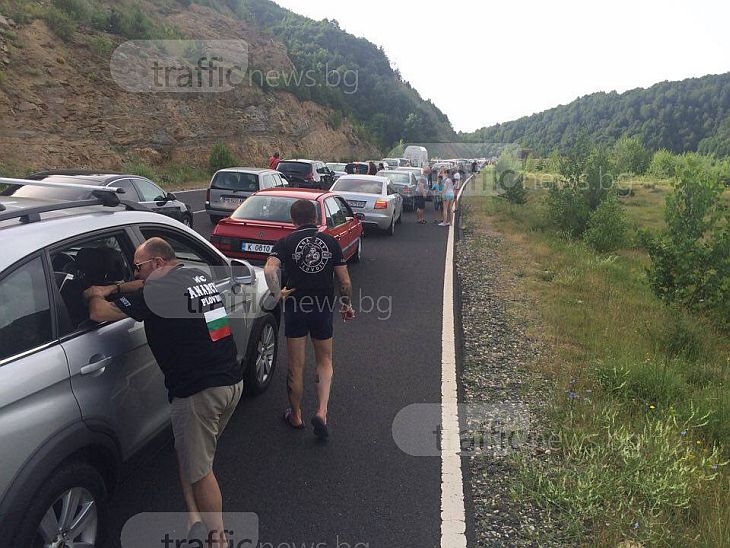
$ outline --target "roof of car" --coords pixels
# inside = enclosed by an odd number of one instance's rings
[[[310,199],[320,197],[318,196],[332,193],[328,191],[315,188],[282,187],[273,187],[271,188],[263,189],[253,194],[254,195],[267,194],[267,195],[272,194],[276,196],[289,197],[304,199]]]
[[[265,172],[275,172],[277,171],[268,168],[252,167],[227,167],[229,168],[224,168],[217,171],[216,173],[221,172],[241,172],[259,174]]]
[[[388,183],[391,181],[387,177],[375,175],[357,174],[347,174],[338,178],[334,184],[337,185],[340,181],[347,180],[351,180],[355,179],[357,180],[376,181]]]
[[[166,216],[150,211],[128,211],[119,207],[107,207],[99,205],[56,211],[42,215],[40,222],[22,223],[19,218],[0,221],[0,238],[12,239],[8,245],[3,245],[3,252],[0,256],[0,270],[26,256],[36,250],[81,234],[112,227],[122,227],[137,223],[154,223],[174,226],[182,230],[186,230],[182,224]],[[0,197],[0,203],[6,207],[7,213],[16,208],[24,208],[40,206],[50,202],[42,200],[8,197]]]
[[[290,162],[311,163],[313,163],[317,161],[318,160],[304,159],[284,159],[286,160],[281,160],[281,162],[279,163]]]

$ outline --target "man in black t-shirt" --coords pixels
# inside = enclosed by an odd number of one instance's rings
[[[109,286],[93,286],[84,292],[89,304],[89,317],[95,321],[114,321],[129,317],[144,322],[149,347],[163,373],[171,407],[171,418],[183,492],[188,509],[189,525],[198,539],[203,527],[209,531],[212,539],[222,546],[227,546],[222,519],[222,496],[212,468],[217,441],[236,407],[242,392],[242,369],[237,361],[237,351],[224,305],[214,282],[201,270],[184,267],[176,258],[173,248],[162,238],[151,238],[138,247],[134,257],[135,281]]]
[[[318,408],[311,420],[315,435],[321,439],[326,439],[329,434],[327,423],[327,409],[333,372],[332,356],[333,312],[336,303],[334,293],[334,276],[339,280],[339,312],[345,321],[355,318],[351,302],[351,285],[346,263],[338,242],[330,235],[320,232],[316,225],[316,208],[310,200],[298,200],[291,206],[290,215],[297,228],[293,233],[279,240],[274,246],[264,268],[267,284],[276,301],[283,299],[285,334],[287,339],[288,373],[287,383],[289,406],[284,415],[286,423],[294,429],[304,428],[301,406],[307,335],[311,337],[315,353]]]

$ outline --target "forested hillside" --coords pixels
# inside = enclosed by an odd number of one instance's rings
[[[730,73],[672,82],[661,82],[647,89],[639,88],[620,94],[601,92],[582,97],[568,104],[513,121],[478,130],[465,136],[465,140],[481,142],[518,142],[540,154],[547,154],[556,149],[560,150],[573,143],[582,131],[593,143],[611,145],[622,136],[639,137],[648,150],[666,149],[676,153],[696,151],[724,156],[730,155]]]
[[[333,109],[338,113],[360,123],[372,139],[386,150],[402,139],[407,142],[451,141],[455,135],[449,119],[432,103],[423,99],[391,66],[383,49],[364,39],[355,37],[340,29],[336,20],[315,21],[282,8],[268,0],[199,0],[194,2],[232,13],[264,32],[268,32],[286,45],[288,54],[300,75],[311,76],[318,85],[302,85],[291,79],[291,75],[284,75],[276,87],[290,91],[301,100],[312,100]],[[326,79],[331,70],[340,74],[340,86],[331,85],[334,78]],[[267,67],[248,67],[255,70],[259,69],[265,72]]]

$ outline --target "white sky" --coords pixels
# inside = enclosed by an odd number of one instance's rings
[[[429,99],[448,116],[456,131],[469,131],[507,121],[569,103],[578,97],[599,91],[623,91],[664,81],[730,72],[730,3],[726,0],[616,0],[612,2],[557,0],[490,1],[486,0],[452,0],[436,3],[390,0],[371,0],[362,3],[343,0],[275,0],[278,5],[316,20],[336,19],[342,29],[382,47],[393,65],[424,99]]]

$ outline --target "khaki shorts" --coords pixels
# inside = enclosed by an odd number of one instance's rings
[[[171,419],[176,449],[182,474],[191,484],[197,482],[211,472],[218,439],[235,409],[241,397],[243,382],[234,385],[209,388],[185,398],[174,398],[171,403]]]

